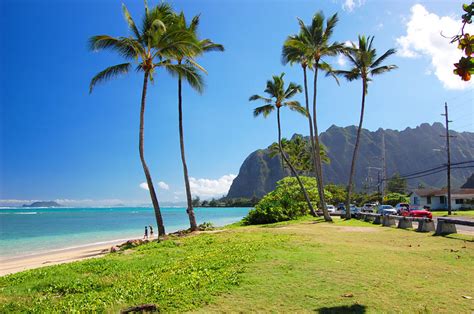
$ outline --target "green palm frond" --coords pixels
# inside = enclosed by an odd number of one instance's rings
[[[392,55],[396,53],[396,50],[394,49],[389,49],[381,56],[370,65],[372,68],[376,68],[377,67],[387,58]]]
[[[336,70],[331,67],[331,65],[326,62],[322,62],[318,64],[319,69],[326,73],[326,76],[330,76],[334,78],[337,84],[340,85],[337,77],[335,72]]]
[[[127,59],[135,59],[144,53],[143,48],[138,41],[130,38],[121,37],[117,38],[106,35],[98,35],[92,36],[89,40],[89,46],[91,50],[96,51],[104,49],[109,49],[117,52],[123,57]]]
[[[262,115],[265,117],[266,117],[276,108],[272,105],[263,105],[265,106],[261,106],[254,109],[253,113],[254,117],[258,117],[258,116]]]
[[[204,82],[202,77],[197,68],[190,64],[187,63],[183,64],[168,64],[165,68],[171,75],[180,77],[186,81],[191,87],[200,93],[202,93],[204,89]]]
[[[371,70],[370,73],[372,76],[377,75],[388,72],[390,71],[399,68],[395,65],[391,65],[387,66],[381,66]]]
[[[254,95],[249,98],[249,101],[261,100],[268,104],[272,102],[272,99],[268,98],[258,95]]]
[[[344,70],[336,70],[332,72],[334,74],[343,77],[349,81],[357,80],[357,79],[361,78],[361,73],[357,70],[359,69],[354,68],[354,69],[350,71]]]
[[[291,110],[299,113],[305,116],[308,114],[305,108],[301,106],[299,102],[297,101],[289,101],[282,103]]]
[[[130,63],[122,63],[124,64],[120,64],[113,66],[109,67],[95,75],[91,81],[90,84],[89,89],[89,93],[92,93],[92,91],[96,84],[102,82],[106,81],[121,74],[125,74],[129,72],[131,65]]]
[[[290,99],[291,98],[298,93],[302,93],[302,89],[301,85],[296,84],[292,82],[288,85],[288,86],[284,94],[284,98],[286,99]]]
[[[126,21],[134,35],[140,42],[141,40],[141,35],[132,17],[125,4],[123,2],[122,4],[122,8],[124,16],[124,17]]]

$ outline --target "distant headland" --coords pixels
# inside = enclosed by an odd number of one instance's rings
[[[39,202],[34,202],[31,204],[24,204],[23,207],[59,207],[63,206],[58,203],[53,201],[37,201]]]

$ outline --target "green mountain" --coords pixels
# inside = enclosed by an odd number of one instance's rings
[[[385,141],[385,159],[387,179],[396,173],[403,175],[434,168],[446,163],[445,135],[445,127],[440,123],[429,124],[425,123],[415,128],[407,128],[403,131],[379,129],[373,132],[363,129],[356,169],[355,179],[357,190],[365,189],[376,190],[378,172],[383,166],[382,158],[383,154],[382,142]],[[262,196],[274,189],[276,182],[290,173],[286,170],[282,170],[280,156],[270,158],[268,149],[260,149],[250,154],[244,162],[228,193],[227,198]],[[334,125],[320,135],[321,141],[327,148],[327,153],[331,161],[329,165],[323,165],[323,175],[326,183],[347,184],[350,165],[357,130],[355,126],[339,127]],[[450,134],[456,137],[451,138],[451,157],[452,163],[474,160],[474,133],[450,131]],[[442,171],[431,175],[408,180],[409,187],[416,188],[421,184],[427,187],[442,187],[446,185],[446,172]],[[458,187],[467,181],[468,177],[473,173],[473,168],[452,169],[452,185]]]

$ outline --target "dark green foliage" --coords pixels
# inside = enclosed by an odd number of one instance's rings
[[[331,196],[332,197],[326,200],[330,204],[336,205],[345,201],[347,197],[346,187],[342,185],[330,184],[325,185],[325,187],[326,191],[330,192]]]
[[[296,219],[299,217],[309,214],[309,209],[297,181],[295,177],[287,177],[277,182],[276,190],[265,195],[243,220],[245,224],[263,224]],[[318,206],[319,200],[316,179],[311,177],[300,176],[313,204]],[[330,198],[330,193],[326,193],[327,197]]]
[[[408,203],[409,201],[409,197],[406,196],[406,195],[398,193],[390,193],[386,195],[385,195],[383,200],[384,202],[384,204],[386,204],[394,206],[399,203]]]
[[[392,176],[389,180],[387,184],[387,192],[392,193],[399,193],[403,194],[406,193],[407,189],[407,183],[406,179],[402,178],[397,172],[396,174]]]

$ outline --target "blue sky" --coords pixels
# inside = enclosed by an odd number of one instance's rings
[[[474,131],[472,83],[463,84],[449,73],[460,54],[439,35],[439,30],[448,35],[458,30],[461,1],[450,1],[300,0],[250,1],[187,0],[170,2],[176,10],[183,10],[188,17],[201,13],[200,34],[226,46],[225,53],[210,53],[199,60],[208,71],[205,93],[199,95],[186,86],[184,96],[186,153],[195,191],[203,197],[223,195],[247,154],[272,143],[276,138],[274,118],[254,120],[251,109],[257,104],[248,102],[249,95],[263,92],[265,82],[271,75],[286,72],[286,80],[302,83],[301,68],[282,65],[280,61],[281,45],[286,37],[298,31],[296,16],[308,21],[320,9],[328,16],[338,11],[340,21],[332,39],[343,42],[355,40],[358,34],[375,35],[374,43],[380,53],[394,46],[400,52],[387,62],[399,65],[398,71],[378,77],[369,87],[365,125],[369,129],[386,128],[401,129],[442,120],[443,101],[449,102],[453,119],[452,129],[460,131]],[[98,86],[92,95],[88,95],[88,84],[93,75],[107,66],[121,62],[121,58],[106,52],[87,51],[87,39],[94,34],[128,35],[128,28],[123,20],[120,1],[38,0],[2,0],[0,4],[1,44],[0,99],[1,113],[0,198],[4,204],[18,200],[59,199],[68,204],[148,203],[148,194],[139,184],[145,181],[138,156],[138,120],[142,76],[134,73]],[[157,193],[164,202],[184,200],[177,125],[177,82],[166,73],[159,71],[149,92],[146,120],[146,156],[155,182],[163,182]],[[358,123],[361,82],[337,84],[328,78],[320,80],[318,100],[320,131],[334,124],[344,126]],[[284,135],[288,137],[296,132],[307,134],[306,119],[286,111],[283,116]],[[143,7],[142,1],[125,1],[135,19],[139,22]],[[344,59],[327,60],[338,67],[344,67]]]

